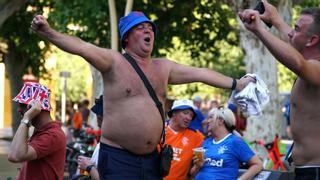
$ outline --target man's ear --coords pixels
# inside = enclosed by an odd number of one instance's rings
[[[308,47],[314,46],[318,46],[318,45],[320,42],[320,37],[317,35],[312,35],[309,39],[306,45]]]

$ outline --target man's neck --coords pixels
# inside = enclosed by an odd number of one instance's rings
[[[305,59],[306,58],[308,60],[316,60],[320,61],[320,49],[319,51],[317,47],[315,50],[315,47],[314,49],[307,51],[309,52],[302,53]]]
[[[137,53],[133,51],[129,50],[131,49],[126,49],[125,52],[127,53],[132,57],[138,62],[151,62],[151,55],[149,54],[150,55],[142,53]]]

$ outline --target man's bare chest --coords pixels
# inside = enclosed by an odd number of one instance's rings
[[[309,83],[299,78],[298,78],[295,83],[292,89],[291,96],[291,104],[292,108],[312,109],[316,108],[314,107],[319,107],[320,103],[320,87]]]
[[[114,95],[118,95],[122,96],[127,97],[142,95],[149,95],[147,90],[142,80],[135,70],[130,66],[126,66],[119,68],[112,74],[112,78],[110,77],[106,78],[107,83],[105,83],[105,88],[110,89]],[[167,81],[168,77],[158,69],[154,68],[148,68],[150,69],[142,68],[141,68],[157,95],[159,97],[157,98],[165,97],[165,93],[167,86]]]

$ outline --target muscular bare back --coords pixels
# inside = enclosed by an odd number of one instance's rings
[[[293,151],[293,158],[296,165],[320,165],[320,145],[319,141],[320,137],[320,129],[319,131],[320,123],[320,87],[311,84],[307,82],[300,78],[298,78],[292,90],[291,99],[291,112],[290,116],[293,139],[295,143]]]
[[[154,151],[156,146],[159,142],[162,131],[163,123],[159,112],[154,102],[151,98],[142,81],[133,68],[121,54],[115,55],[115,57],[113,66],[110,71],[103,74],[104,88],[104,119],[102,125],[102,133],[101,142],[117,147],[126,149],[137,154],[145,154]],[[165,60],[152,60],[154,61],[147,62],[137,61],[140,67],[145,73],[153,87],[160,101],[164,104],[166,90],[168,82],[168,72],[165,67]]]

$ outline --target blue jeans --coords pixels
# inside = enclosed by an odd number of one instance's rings
[[[320,167],[309,167],[307,168],[295,168],[295,180],[320,180]]]
[[[127,179],[134,180],[159,180],[163,178],[160,176],[159,167],[160,164],[159,159],[159,155],[157,151],[152,152],[151,154],[143,155],[137,155],[130,152],[126,150],[117,148],[101,143],[100,142],[100,147],[98,165],[98,169],[99,175],[101,180],[129,180]]]

